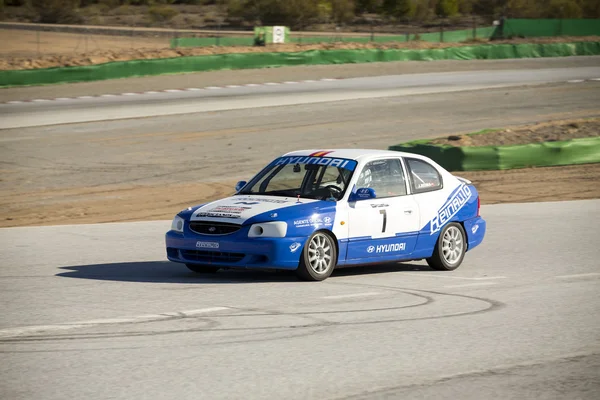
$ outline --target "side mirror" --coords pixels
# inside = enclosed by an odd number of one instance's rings
[[[238,192],[248,183],[245,181],[240,181],[236,184],[235,189],[235,191]]]
[[[351,194],[350,197],[349,201],[359,201],[364,200],[375,199],[376,197],[376,193],[374,189],[370,188],[359,188],[356,192]]]

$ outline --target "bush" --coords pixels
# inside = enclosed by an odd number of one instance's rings
[[[355,0],[355,4],[356,12],[361,13],[377,13],[380,11],[383,1],[384,0]]]
[[[551,0],[546,16],[549,18],[582,18],[582,10],[578,3],[573,0]]]
[[[77,9],[79,4],[79,0],[30,0],[29,6],[35,13],[37,22],[44,23],[77,23],[81,22],[81,18],[77,12]]]
[[[283,25],[291,27],[293,29],[304,28],[319,18],[319,0],[228,0],[226,7],[228,19],[236,19],[255,24],[260,24],[268,26],[277,25]]]
[[[155,23],[161,23],[166,22],[170,20],[174,17],[179,14],[178,11],[169,6],[165,5],[154,5],[148,8],[148,14],[151,21]]]

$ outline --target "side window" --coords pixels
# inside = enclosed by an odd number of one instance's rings
[[[377,198],[381,198],[399,196],[407,194],[405,177],[401,163],[399,159],[385,159],[372,161],[366,164],[360,174],[357,183],[357,188],[371,188],[375,190]]]
[[[433,166],[426,162],[418,159],[406,158],[406,162],[408,167],[413,193],[420,193],[437,190],[443,187],[442,179],[439,173]]]

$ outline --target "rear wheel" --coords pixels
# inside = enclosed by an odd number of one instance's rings
[[[335,266],[337,258],[337,250],[332,236],[322,231],[319,231],[312,234],[307,241],[304,247],[299,265],[297,271],[297,275],[301,280],[318,281],[322,281],[331,275]]]
[[[199,273],[216,273],[219,269],[219,267],[203,265],[201,264],[196,264],[186,263],[187,268],[194,272]]]
[[[467,248],[465,234],[461,225],[457,223],[450,223],[443,228],[441,232],[434,250],[432,257],[426,260],[430,267],[436,270],[443,270],[447,271],[454,270],[460,266],[464,257]]]

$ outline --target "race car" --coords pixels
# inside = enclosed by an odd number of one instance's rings
[[[482,243],[486,230],[486,222],[480,215],[480,200],[477,190],[468,180],[455,176],[427,157],[411,153],[377,150],[340,149],[336,150],[303,150],[284,154],[271,162],[249,181],[241,181],[236,186],[234,196],[188,208],[178,213],[166,235],[167,258],[171,261],[185,264],[190,270],[200,273],[212,273],[222,268],[294,269],[299,279],[317,281],[328,279],[335,267],[425,259],[434,270],[453,270],[459,267],[466,253]]]

